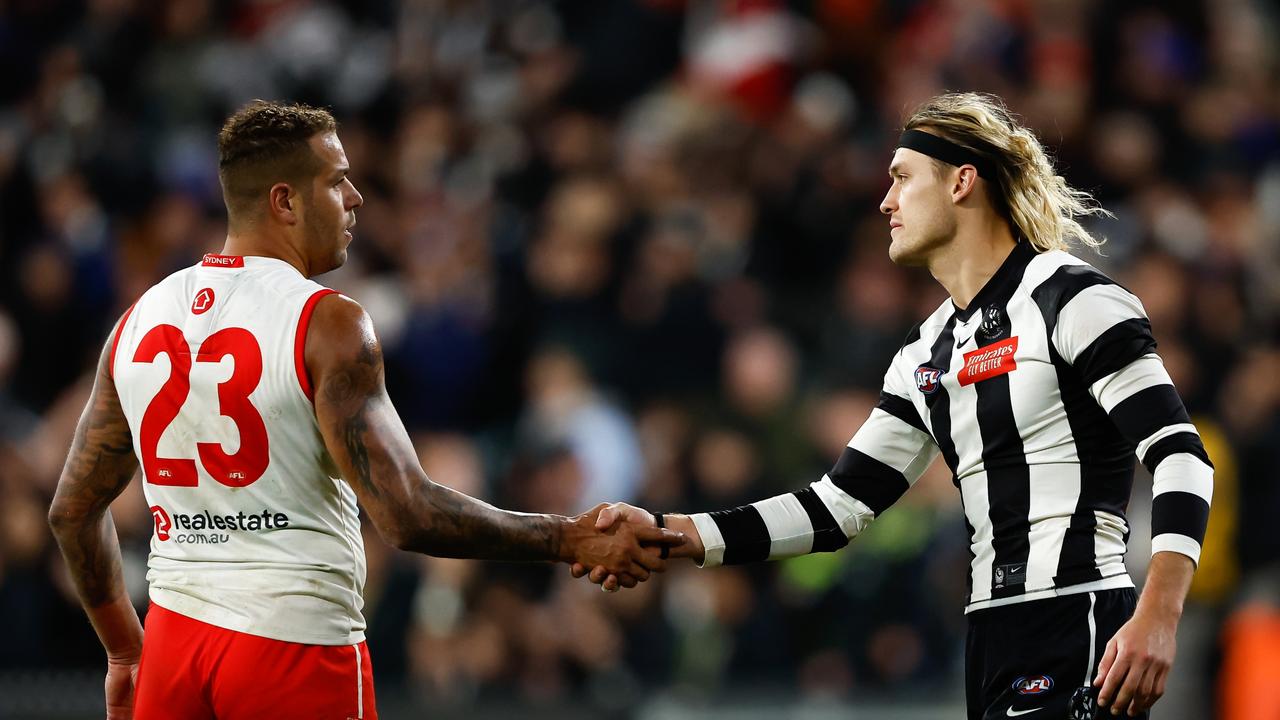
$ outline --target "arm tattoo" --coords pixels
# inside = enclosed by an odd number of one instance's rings
[[[429,546],[424,552],[444,557],[483,557],[487,559],[514,561],[554,560],[559,556],[561,535],[555,519],[547,515],[506,512],[452,489],[427,480],[421,487],[420,495],[431,520],[428,536]]]
[[[345,456],[347,477],[377,524],[400,547],[439,556],[512,560],[554,560],[559,556],[560,528],[554,517],[507,512],[431,481],[423,474],[413,447],[386,393],[383,357],[377,341],[371,336],[364,339],[355,358],[326,374],[320,393],[331,414],[329,433]]]
[[[364,342],[352,365],[334,371],[326,381],[323,391],[325,399],[333,406],[338,415],[338,424],[343,447],[351,464],[352,476],[348,479],[375,499],[381,498],[382,493],[374,481],[366,438],[369,432],[369,420],[374,402],[382,391],[384,369],[381,348],[374,342]]]
[[[103,352],[91,397],[81,418],[50,510],[50,523],[83,603],[89,607],[96,607],[112,600],[124,592],[119,545],[108,508],[111,502],[124,490],[139,465],[133,450],[132,436],[120,404],[114,383],[107,371],[108,352]]]

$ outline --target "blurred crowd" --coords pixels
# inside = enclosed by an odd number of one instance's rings
[[[899,125],[914,105],[943,90],[993,91],[1042,136],[1070,183],[1092,191],[1115,216],[1090,226],[1108,238],[1103,254],[1081,253],[1143,298],[1166,362],[1217,465],[1214,512],[1186,618],[1165,718],[1275,718],[1280,645],[1280,483],[1280,108],[1275,7],[1257,0],[1114,2],[1066,0],[374,0],[12,0],[0,4],[0,555],[0,670],[102,666],[103,654],[79,607],[43,519],[103,342],[113,322],[151,283],[221,247],[226,228],[216,173],[215,132],[228,113],[255,96],[331,107],[363,198],[348,265],[319,279],[365,304],[386,348],[389,389],[432,479],[512,509],[575,514],[600,501],[625,500],[668,512],[718,509],[800,487],[825,473],[874,404],[884,370],[908,330],[946,297],[926,273],[889,263],[887,221],[877,210]],[[703,571],[681,566],[634,591],[605,596],[561,567],[487,564],[419,557],[389,549],[365,522],[369,567],[366,606],[378,691],[456,707],[494,697],[535,704],[585,697],[606,706],[654,690],[707,699],[747,687],[817,698],[914,697],[959,686],[967,541],[958,496],[942,463],[847,550],[768,565]],[[136,481],[113,508],[134,600],[145,610],[145,564],[152,523]],[[1129,562],[1139,580],[1145,567],[1150,482],[1139,467]]]

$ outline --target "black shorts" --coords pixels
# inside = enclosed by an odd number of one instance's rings
[[[1091,684],[1108,641],[1134,613],[1137,595],[1131,587],[1068,595],[974,611],[968,615],[969,626],[966,644],[966,692],[969,720],[1092,720],[1098,691]],[[1112,718],[1108,708],[1097,711],[1097,718]]]

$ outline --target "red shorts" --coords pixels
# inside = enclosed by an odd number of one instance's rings
[[[135,698],[134,720],[245,720],[263,718],[278,720],[377,720],[370,658],[366,644],[330,646],[299,644],[223,629],[152,604],[146,618],[144,640]]]

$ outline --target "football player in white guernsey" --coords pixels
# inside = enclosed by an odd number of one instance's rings
[[[93,391],[81,419],[48,517],[86,611],[107,652],[106,702],[109,718],[376,718],[376,709],[361,611],[365,564],[356,499],[381,535],[397,548],[446,557],[517,561],[577,562],[605,568],[636,582],[665,567],[656,548],[682,544],[678,531],[628,527],[604,534],[594,527],[603,505],[577,517],[507,512],[429,480],[385,389],[381,349],[370,319],[358,303],[308,280],[343,265],[361,196],[348,178],[348,160],[328,111],[256,100],[229,118],[219,136],[219,173],[229,214],[225,249],[151,287],[118,322],[99,360]],[[120,550],[108,508],[141,466],[145,493],[155,519],[148,573],[151,605],[144,634],[121,577]]]
[[[1066,250],[1073,244],[1100,245],[1076,218],[1106,212],[1058,176],[1037,139],[992,96],[960,92],[935,97],[910,116],[889,166],[891,185],[879,209],[889,219],[889,255],[895,263],[926,267],[951,297],[910,334],[886,374],[880,401],[829,474],[807,488],[733,509],[692,516],[654,513],[619,503],[599,514],[599,527],[628,523],[681,529],[691,540],[671,553],[709,566],[782,558],[843,547],[910,487],[936,456],[943,456],[961,492],[970,539],[966,690],[969,720],[1024,717],[1030,720],[1087,719],[1107,712],[1141,718],[1162,694],[1175,651],[1176,630],[1203,538],[1212,491],[1212,465],[1158,356],[1140,300]],[[1134,453],[1153,474],[1152,551],[1145,587],[1139,599],[1123,564]],[[600,567],[574,566],[571,572],[613,589],[620,580]]]

